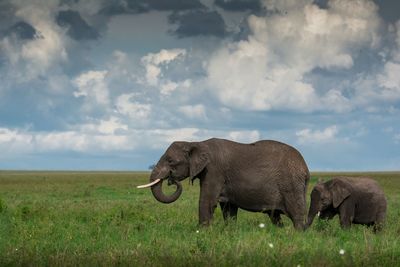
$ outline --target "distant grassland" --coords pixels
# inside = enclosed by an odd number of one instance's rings
[[[197,227],[199,186],[197,180],[192,187],[188,181],[183,181],[184,190],[182,196],[175,203],[167,205],[159,203],[152,196],[150,190],[139,190],[134,186],[148,182],[149,173],[141,172],[21,172],[5,171],[0,173],[0,266],[44,266],[218,266],[400,266],[400,172],[362,173],[348,173],[352,176],[367,175],[376,179],[385,191],[388,201],[387,224],[383,231],[375,236],[369,228],[357,226],[348,231],[341,230],[337,218],[329,222],[316,221],[307,232],[296,232],[288,218],[284,217],[285,228],[275,228],[264,214],[239,211],[237,222],[224,223],[219,208],[215,212],[214,223],[208,228]],[[313,173],[308,193],[319,178],[329,178],[340,173]],[[264,222],[264,229],[258,226]],[[344,255],[338,253],[342,248]]]

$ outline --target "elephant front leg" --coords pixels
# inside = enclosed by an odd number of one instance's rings
[[[211,222],[213,218],[214,211],[217,205],[218,201],[218,197],[220,193],[222,187],[215,183],[211,183],[206,181],[200,181],[200,188],[199,211],[199,224],[203,226],[208,226]]]
[[[354,205],[351,203],[347,203],[346,201],[342,203],[339,208],[339,212],[340,224],[343,229],[349,229],[351,226],[354,216]]]

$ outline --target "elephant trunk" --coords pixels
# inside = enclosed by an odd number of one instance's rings
[[[173,202],[177,200],[180,196],[182,192],[182,187],[180,183],[180,182],[174,180],[170,180],[172,184],[175,184],[177,188],[176,187],[176,191],[173,194],[169,195],[165,195],[162,189],[163,179],[168,176],[166,175],[161,175],[162,171],[160,172],[157,167],[153,170],[153,171],[150,177],[150,182],[156,181],[157,179],[161,179],[161,181],[151,186],[151,190],[153,195],[159,202],[168,204]]]
[[[318,202],[312,199],[311,201],[309,210],[308,215],[308,219],[306,224],[306,228],[310,227],[313,222],[313,221],[315,217],[318,213],[319,211],[319,207]]]

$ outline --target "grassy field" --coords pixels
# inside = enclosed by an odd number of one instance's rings
[[[337,218],[329,222],[316,221],[307,232],[296,232],[288,219],[284,218],[285,228],[275,228],[266,216],[260,213],[252,213],[240,210],[237,222],[224,223],[220,210],[216,210],[213,226],[206,228],[198,228],[197,208],[199,189],[198,181],[192,186],[185,180],[183,194],[179,200],[169,205],[158,203],[152,196],[150,190],[138,190],[134,186],[147,182],[149,173],[105,172],[18,172],[6,171],[0,173],[0,266],[22,265],[27,266],[166,266],[400,266],[400,173],[392,172],[367,174],[378,180],[387,195],[388,201],[387,225],[381,233],[375,234],[367,228],[358,225],[347,231],[341,230]],[[332,173],[313,173],[309,192],[318,178],[332,177]],[[258,226],[264,222],[264,229]],[[355,172],[348,175],[360,175]]]

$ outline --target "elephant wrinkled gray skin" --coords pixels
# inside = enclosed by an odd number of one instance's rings
[[[320,212],[319,219],[331,219],[337,214],[339,214],[340,222],[342,228],[349,228],[352,224],[362,224],[370,226],[374,225],[374,232],[382,228],[385,218],[387,205],[385,196],[382,190],[374,179],[362,177],[357,178],[341,177],[335,177],[330,180],[323,183],[318,183],[313,189],[311,193],[311,201],[308,215],[307,228],[311,225],[318,212]]]
[[[212,219],[214,211],[219,201],[225,221],[230,218],[236,219],[238,208],[250,211],[267,213],[275,225],[282,226],[280,214],[285,214],[291,219],[296,229],[304,229],[306,210],[306,203],[305,196],[310,175],[308,168],[301,154],[293,147],[276,141],[264,140],[249,144],[243,144],[227,140],[215,138],[200,142],[175,142],[170,145],[153,170],[150,177],[150,184],[153,195],[159,201],[163,203],[170,203],[178,199],[182,191],[180,181],[188,177],[200,179],[199,224],[208,226]],[[175,184],[177,188],[176,192],[169,196],[165,195],[162,190],[162,182],[168,178],[168,184]]]

